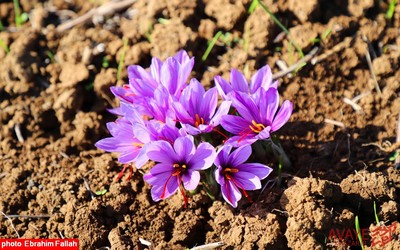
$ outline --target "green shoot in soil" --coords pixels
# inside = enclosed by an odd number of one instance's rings
[[[379,219],[377,213],[376,207],[376,203],[375,200],[373,205],[374,209],[374,211],[375,219],[378,226],[379,224]]]
[[[54,54],[50,51],[47,51],[46,53],[48,58],[50,59],[52,63],[56,62]]]
[[[361,230],[360,228],[358,216],[356,216],[355,219],[355,228],[357,233],[358,239],[360,243],[360,245],[362,249],[363,250],[364,250],[363,240],[362,239]]]
[[[128,39],[124,37],[123,42],[124,43],[122,52],[119,62],[117,72],[117,80],[118,82],[121,78],[121,72],[124,65],[125,56],[127,48],[128,43]]]
[[[278,184],[277,182],[278,188],[281,188],[282,178],[282,165],[279,161],[278,170]]]
[[[248,10],[248,13],[251,14],[252,14],[258,5],[258,0],[253,0]]]
[[[393,17],[396,5],[398,1],[396,0],[391,0],[387,11],[386,14],[386,18],[390,20]]]
[[[104,68],[108,68],[109,66],[109,62],[107,56],[104,56],[102,60],[102,67]]]
[[[222,31],[218,31],[213,38],[209,43],[207,48],[205,52],[202,57],[202,61],[205,61],[210,53],[215,44],[219,38],[222,34]]]
[[[162,18],[158,18],[158,22],[161,24],[165,24],[164,25],[169,23],[171,21],[168,19]]]
[[[17,0],[13,0],[14,6],[15,15],[15,19],[16,27],[18,28],[24,23],[28,20],[29,17],[27,13],[21,13],[21,10],[19,5],[19,1]]]
[[[0,39],[0,47],[4,49],[3,50],[7,53],[11,52],[10,51],[9,47],[6,45],[2,39]]]
[[[297,45],[293,39],[291,39],[288,29],[284,26],[270,10],[259,0],[256,0],[261,7],[270,15],[273,20],[287,35],[289,40],[294,46],[298,52],[301,56],[303,59],[304,55],[304,54],[301,48]]]
[[[99,196],[103,195],[107,193],[107,190],[105,189],[101,190],[99,190],[94,193],[98,196]]]
[[[397,150],[396,153],[395,151],[391,157],[390,155],[389,161],[393,161],[392,162],[396,160],[396,159],[399,155],[399,153]]]

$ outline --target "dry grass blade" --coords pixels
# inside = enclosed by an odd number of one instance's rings
[[[362,110],[361,106],[360,106],[352,100],[349,99],[345,97],[344,96],[343,101],[347,104],[348,104],[357,112],[363,111]]]
[[[189,250],[209,250],[217,248],[225,245],[225,243],[223,242],[218,242],[214,243],[211,243],[195,247],[194,247]]]
[[[314,47],[309,53],[297,62],[286,69],[277,73],[273,74],[273,79],[276,79],[284,76],[298,69],[300,66],[309,61],[316,55],[319,49],[319,47]]]
[[[375,88],[379,94],[382,94],[381,90],[378,83],[376,76],[373,69],[371,58],[369,51],[368,49],[366,52],[366,58],[368,66],[372,76],[374,82]]]
[[[24,143],[25,140],[24,139],[22,135],[21,129],[20,128],[20,124],[18,123],[16,123],[14,127],[15,132],[18,140],[20,143]]]
[[[119,1],[109,2],[99,7],[88,12],[83,15],[62,24],[57,27],[57,32],[62,32],[72,28],[73,27],[79,24],[88,22],[93,16],[97,15],[102,16],[106,15],[110,15],[116,12],[126,8],[133,4],[133,3],[137,1],[138,0],[122,0],[124,1]]]
[[[340,127],[344,128],[345,126],[343,122],[341,122],[333,120],[326,118],[324,120],[325,124],[326,123],[334,125]]]
[[[13,229],[17,235],[18,238],[20,238],[20,236],[13,223],[11,218],[2,211],[0,209],[0,213],[6,218],[10,221],[10,224]]]
[[[322,61],[334,54],[337,53],[345,48],[350,46],[350,44],[356,36],[352,36],[354,37],[348,37],[346,38],[341,42],[336,45],[331,49],[320,55],[316,57],[311,60],[311,64],[314,65],[321,61]]]

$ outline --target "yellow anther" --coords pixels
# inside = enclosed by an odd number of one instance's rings
[[[252,125],[249,125],[249,128],[255,133],[259,133],[266,128],[265,127],[263,124],[257,123],[255,122],[257,121],[252,120]]]
[[[141,143],[132,142],[132,145],[138,147],[143,147],[144,145],[145,144]]]

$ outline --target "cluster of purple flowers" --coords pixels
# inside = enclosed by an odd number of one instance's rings
[[[279,96],[277,88],[277,82],[272,80],[271,70],[267,65],[257,71],[249,83],[241,73],[232,69],[229,82],[219,76],[215,77],[215,87],[206,90],[198,80],[192,79],[187,83],[194,64],[194,58],[190,58],[185,51],[180,51],[175,56],[168,58],[163,62],[156,58],[152,59],[149,72],[138,65],[128,66],[129,84],[119,87],[111,87],[112,93],[121,101],[120,107],[109,110],[120,117],[114,122],[107,123],[107,127],[112,137],[103,139],[96,143],[97,147],[109,152],[119,152],[119,162],[126,164],[132,164],[137,168],[141,168],[150,160],[157,162],[143,178],[152,186],[151,194],[154,201],[168,198],[179,190],[187,203],[186,190],[195,190],[200,182],[202,170],[213,169],[216,182],[220,185],[222,197],[235,208],[242,195],[248,198],[247,190],[255,190],[261,187],[261,180],[267,177],[273,169],[263,164],[246,162],[252,153],[251,143],[269,138],[271,133],[282,127],[288,120],[292,112],[292,103],[285,100],[279,110]]]

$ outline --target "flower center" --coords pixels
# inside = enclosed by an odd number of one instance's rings
[[[255,122],[257,121],[252,120],[252,125],[249,125],[249,127],[253,132],[258,134],[259,133],[266,128],[265,127],[263,124],[257,123]]]
[[[173,166],[175,170],[172,175],[175,176],[179,175],[182,172],[186,171],[187,167],[186,164],[184,164],[174,163]]]
[[[232,180],[233,176],[232,178],[232,173],[235,173],[239,172],[239,169],[233,168],[224,168],[222,172],[226,179],[231,180]]]
[[[203,118],[202,118],[197,114],[195,114],[195,127],[197,127],[202,124],[205,124],[205,122]]]
[[[143,147],[144,144],[142,143],[132,142],[132,145],[136,147],[140,147],[139,148]]]

